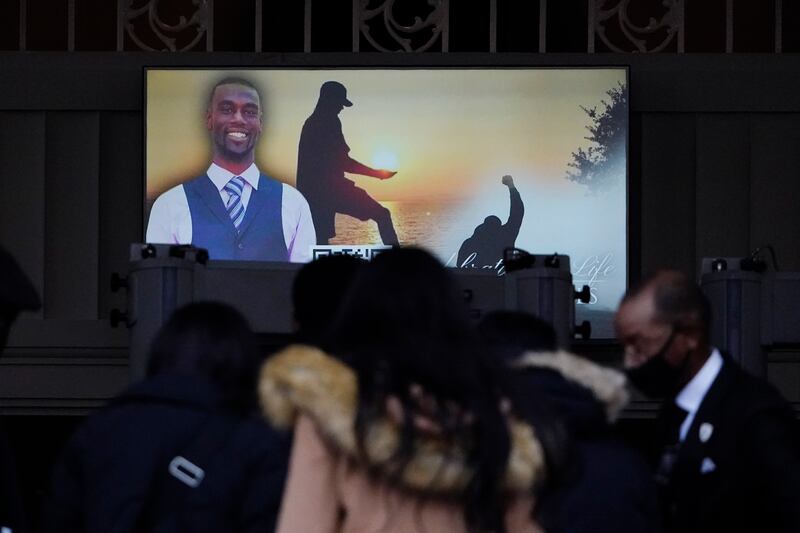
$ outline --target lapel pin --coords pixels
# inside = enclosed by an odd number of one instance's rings
[[[701,474],[705,474],[710,473],[716,470],[716,466],[712,459],[705,457],[702,461],[700,470]]]
[[[704,443],[708,441],[712,435],[714,428],[712,424],[705,422],[700,425],[699,430],[699,437],[700,441]]]

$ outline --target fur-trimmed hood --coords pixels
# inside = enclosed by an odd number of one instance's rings
[[[277,428],[291,428],[299,413],[312,419],[321,435],[335,450],[354,462],[395,481],[401,487],[411,491],[443,496],[459,494],[467,485],[472,475],[467,462],[467,451],[451,443],[446,443],[434,436],[418,436],[414,452],[399,476],[391,457],[399,445],[399,428],[387,418],[379,420],[366,430],[363,454],[359,451],[355,433],[355,423],[357,408],[357,378],[354,371],[336,359],[315,348],[299,345],[288,348],[270,358],[262,367],[259,385],[259,396],[264,415]],[[504,481],[505,490],[514,493],[528,493],[543,481],[545,470],[544,452],[533,428],[527,424],[515,420],[508,422],[512,445]]]
[[[609,368],[601,366],[587,359],[562,350],[554,352],[527,352],[512,362],[510,366],[514,369],[547,369],[557,373],[570,383],[577,385],[588,391],[600,405],[605,413],[606,421],[610,423],[615,421],[629,400],[626,377],[622,372]]]

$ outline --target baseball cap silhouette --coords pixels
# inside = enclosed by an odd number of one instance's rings
[[[344,85],[335,81],[327,81],[322,84],[320,91],[320,99],[325,99],[342,103],[345,107],[350,107],[354,104],[347,99],[347,91]]]

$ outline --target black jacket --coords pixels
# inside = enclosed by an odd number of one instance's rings
[[[565,464],[549,489],[542,493],[538,506],[538,519],[548,533],[647,533],[661,531],[655,488],[647,462],[614,437],[611,423],[628,400],[624,377],[619,372],[601,367],[585,359],[564,352],[526,354],[515,363],[516,368],[511,376],[511,390],[520,413],[536,427],[541,424],[537,419],[543,416],[559,420],[566,432],[569,454],[565,449]]]
[[[797,431],[797,422],[789,405],[771,385],[748,374],[727,358],[702,402],[683,443],[679,447],[669,483],[662,495],[670,532],[724,532],[728,533],[762,531],[776,533],[800,532],[800,442]]]
[[[68,444],[55,470],[50,495],[43,514],[45,532],[120,533],[144,533],[143,513],[161,526],[153,531],[230,532],[264,532],[274,530],[285,478],[290,444],[288,435],[276,432],[259,418],[244,418],[222,411],[217,391],[209,383],[185,376],[162,375],[136,385],[84,424]],[[190,455],[189,449],[201,438],[213,449],[199,465],[204,471],[204,477],[196,489],[187,488],[166,472],[171,459],[178,455]]]

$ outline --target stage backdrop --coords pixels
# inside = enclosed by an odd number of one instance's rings
[[[152,202],[164,191],[206,171],[211,160],[211,143],[205,119],[211,87],[225,77],[244,77],[259,88],[263,113],[263,131],[254,153],[260,170],[287,184],[296,185],[299,140],[304,123],[316,108],[323,82],[336,81],[344,86],[353,107],[344,107],[338,115],[350,157],[371,167],[396,171],[396,175],[386,180],[346,173],[358,188],[390,211],[400,244],[415,244],[433,251],[447,266],[492,269],[502,276],[502,265],[474,253],[482,239],[511,239],[515,246],[531,252],[569,254],[576,285],[589,284],[593,293],[591,303],[578,306],[578,319],[591,319],[595,337],[611,337],[610,316],[625,289],[627,274],[627,158],[628,114],[627,69],[617,67],[574,69],[266,69],[228,70],[148,69],[146,73],[146,222]],[[328,243],[353,246],[382,244],[376,223],[336,213],[335,235]],[[517,201],[501,177],[510,175],[519,194]],[[499,223],[505,234],[487,231]]]

